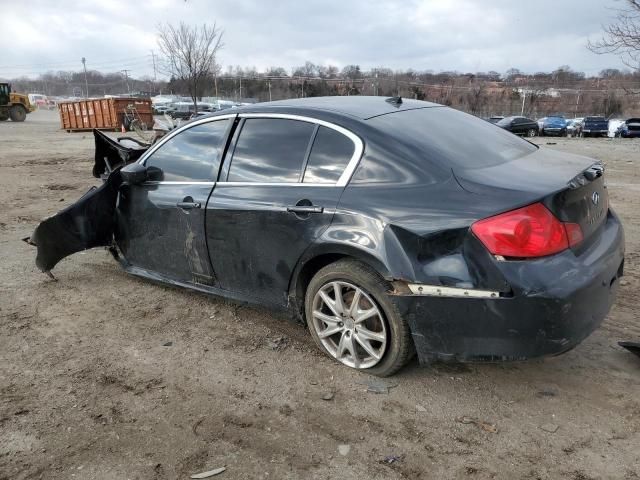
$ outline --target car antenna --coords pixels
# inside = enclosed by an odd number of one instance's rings
[[[397,105],[401,105],[402,103],[402,97],[400,96],[396,96],[388,98],[384,101]]]

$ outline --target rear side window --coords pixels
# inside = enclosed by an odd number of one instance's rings
[[[312,134],[315,127],[312,123],[294,120],[265,118],[251,118],[245,120],[237,140],[231,163],[227,181],[232,182],[281,183],[299,182],[304,161]]]
[[[226,133],[230,119],[225,119],[206,123],[194,126],[177,134],[161,146],[146,160],[145,165],[151,167],[156,167],[162,170],[162,176],[158,179],[164,181],[182,181],[186,182],[204,181],[209,182],[215,180],[217,176]]]
[[[498,165],[527,155],[537,150],[536,146],[495,125],[473,116],[447,107],[432,107],[395,112],[370,119],[371,124],[406,144],[411,146],[414,151],[421,152],[411,160],[418,167],[423,165],[427,167],[429,161],[436,162],[445,167],[480,168]]]
[[[354,152],[355,147],[352,140],[336,130],[326,127],[320,126],[314,141],[305,171],[303,179],[303,183],[327,183],[331,184],[336,183],[344,171]]]

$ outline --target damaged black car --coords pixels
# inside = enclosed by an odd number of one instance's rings
[[[97,134],[95,177],[104,175],[105,183],[38,226],[29,241],[38,247],[36,266],[48,273],[64,256],[88,248],[106,246],[128,273],[229,298],[293,310],[307,325],[319,348],[342,364],[380,376],[394,374],[416,353],[420,361],[518,360],[562,353],[577,345],[598,326],[610,310],[624,267],[624,237],[621,223],[609,205],[603,165],[593,159],[540,148],[478,118],[432,103],[398,98],[364,97],[323,97],[264,103],[202,117],[174,130],[149,148],[136,148]]]

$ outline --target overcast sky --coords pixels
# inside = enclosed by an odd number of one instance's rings
[[[219,58],[224,70],[229,65],[254,66],[260,70],[270,66],[282,66],[288,70],[308,60],[318,64],[359,64],[365,69],[382,65],[396,69],[479,71],[504,71],[513,66],[526,72],[549,71],[566,64],[591,76],[606,67],[623,68],[617,57],[592,55],[585,47],[588,38],[598,38],[603,23],[610,21],[621,4],[619,0],[539,0],[524,2],[509,0],[161,0],[55,0],[0,0],[0,77],[32,75],[50,70],[81,69],[80,57],[87,57],[87,68],[105,71],[128,69],[134,78],[153,73],[150,50],[158,51],[155,35],[160,22],[217,23],[224,31],[224,48]]]

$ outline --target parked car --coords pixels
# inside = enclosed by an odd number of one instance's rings
[[[580,136],[581,128],[583,118],[577,118],[573,119],[567,120],[566,125],[567,136],[572,137]]]
[[[535,137],[538,133],[538,124],[534,121],[525,117],[517,116],[513,116],[511,117],[506,117],[496,123],[496,125],[517,135],[524,135],[530,137]]]
[[[600,116],[588,116],[583,119],[581,130],[581,136],[585,137],[596,136],[594,137],[603,136],[608,136],[608,121],[604,117]]]
[[[564,117],[556,116],[548,116],[550,117],[545,117],[542,123],[542,126],[539,132],[541,136],[567,136],[567,123]]]
[[[167,104],[168,105],[155,105],[152,107],[153,111],[153,113],[157,115],[161,115],[171,110],[171,106]]]
[[[180,102],[173,104],[172,109],[167,112],[173,119],[189,119],[195,112],[195,108],[193,103]]]
[[[640,137],[640,118],[631,118],[626,120],[620,125],[616,131],[615,136],[625,138],[634,138]]]
[[[319,348],[344,365],[376,375],[392,375],[416,353],[421,362],[440,360],[507,360],[559,354],[573,348],[600,324],[612,305],[622,273],[624,246],[622,225],[609,206],[603,166],[596,160],[538,147],[476,117],[429,102],[356,96],[307,98],[258,104],[215,113],[173,130],[143,153],[138,160],[120,169],[124,155],[101,150],[95,157],[94,173],[110,172],[106,182],[37,227],[29,241],[37,246],[36,266],[49,274],[58,261],[71,253],[106,245],[127,273],[224,297],[289,309],[303,319]]]

